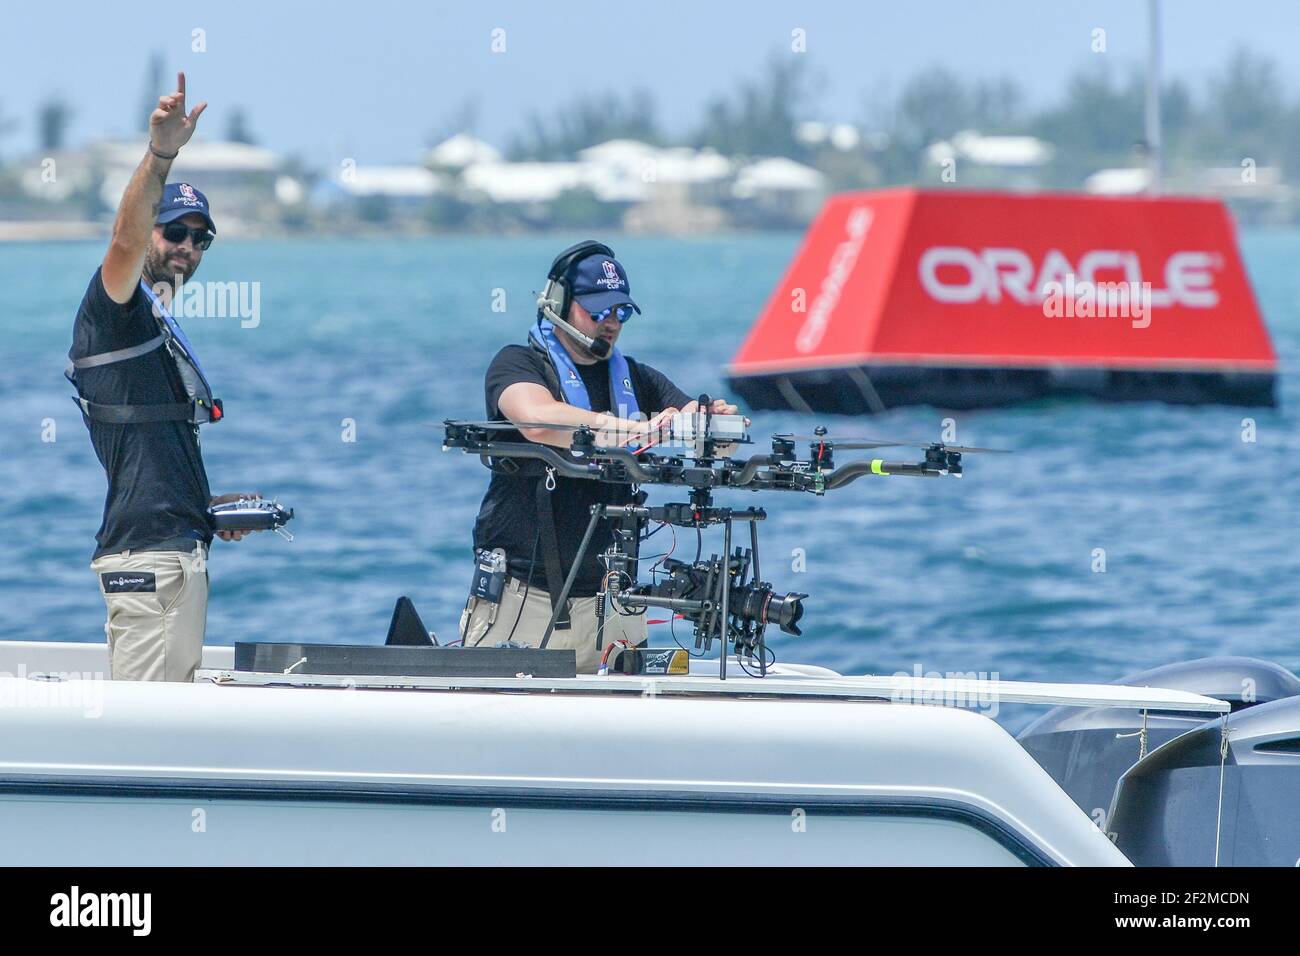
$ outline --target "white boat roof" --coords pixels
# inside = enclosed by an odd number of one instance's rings
[[[505,693],[433,693],[72,680],[45,681],[0,677],[0,785],[64,780],[73,785],[215,788],[254,787],[303,791],[304,801],[323,789],[348,793],[384,788],[433,799],[451,792],[475,794],[583,792],[696,799],[764,800],[817,812],[818,801],[874,801],[960,808],[1009,831],[1049,861],[1067,865],[1125,865],[1121,854],[1006,731],[990,718],[954,708],[847,701]],[[36,693],[38,686],[64,705],[14,706],[15,695]]]
[[[707,672],[717,661],[697,661],[687,677],[475,678],[349,677],[236,673],[231,647],[204,648],[205,680],[193,684],[137,683],[78,678],[104,673],[104,645],[0,641],[0,787],[24,787],[32,780],[68,786],[155,788],[286,790],[311,801],[311,793],[368,794],[395,789],[416,800],[499,793],[633,795],[693,800],[758,800],[813,809],[821,801],[958,807],[1009,831],[1052,863],[1124,866],[1124,857],[1006,730],[988,716],[947,704],[980,707],[996,701],[1221,713],[1228,705],[1199,695],[1165,689],[893,676],[844,677],[809,665],[780,665],[763,681],[733,670],[725,683]],[[30,679],[37,671],[66,673],[62,680]]]
[[[540,678],[399,678],[356,675],[335,678],[293,675],[257,675],[235,671],[233,646],[204,646],[201,675],[208,680],[254,684],[274,683],[292,686],[359,686],[437,689],[566,690],[579,691],[644,692],[645,681],[654,681],[655,693],[678,694],[862,698],[880,698],[899,703],[985,707],[989,702],[1089,707],[1116,706],[1150,711],[1216,714],[1229,713],[1229,703],[1192,692],[1162,688],[1101,684],[988,680],[955,676],[937,677],[901,674],[845,676],[820,666],[781,662],[770,669],[771,676],[759,681],[749,677],[731,660],[727,682],[716,681],[717,660],[692,659],[690,677],[584,677],[549,680]],[[24,676],[39,671],[106,675],[107,647],[100,643],[0,641],[0,677],[9,674]]]
[[[733,668],[724,683],[715,676],[716,661],[693,661],[693,675],[676,678],[376,678],[234,672],[232,648],[204,648],[204,680],[194,684],[129,683],[77,677],[103,674],[108,657],[102,644],[0,643],[0,787],[22,787],[32,780],[111,791],[128,783],[134,793],[178,787],[204,792],[288,790],[304,801],[323,790],[345,800],[395,790],[414,800],[492,799],[505,792],[539,795],[587,792],[605,799],[759,800],[815,808],[819,801],[958,807],[1015,834],[1049,862],[1084,865],[1126,865],[1126,859],[997,721],[961,707],[986,708],[991,701],[1223,713],[1227,704],[1191,693],[1105,684],[1059,684],[910,676],[842,676],[813,665],[779,665],[762,681]],[[65,673],[64,680],[29,679],[37,671]]]
[[[725,680],[695,672],[688,676],[580,676],[575,678],[495,677],[423,677],[356,675],[335,676],[245,672],[211,669],[200,671],[199,678],[223,684],[311,687],[357,687],[379,689],[544,691],[589,693],[767,697],[868,698],[894,702],[976,708],[995,702],[1091,707],[1105,706],[1164,712],[1228,713],[1229,703],[1187,691],[1118,685],[1052,683],[954,678],[927,678],[871,676],[857,677],[783,674],[778,670],[763,680],[736,671],[733,665],[732,675]],[[708,661],[711,670],[716,671],[716,662]]]

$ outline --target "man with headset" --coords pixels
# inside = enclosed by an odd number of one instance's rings
[[[485,394],[488,419],[593,428],[598,444],[615,445],[634,437],[654,435],[674,413],[696,411],[697,403],[658,370],[623,355],[615,346],[625,322],[641,311],[632,299],[626,271],[608,246],[589,240],[563,251],[552,264],[527,345],[507,345],[496,354],[486,373]],[[460,633],[466,646],[495,646],[508,641],[525,646],[539,646],[595,504],[629,504],[631,487],[551,474],[539,463],[514,460],[495,469],[475,523],[474,546],[480,568],[504,566],[505,580],[498,596],[493,588],[472,590],[461,620]],[[575,649],[580,674],[595,672],[601,653],[597,648],[596,598],[604,571],[597,556],[613,541],[609,522],[599,523],[547,647]],[[645,615],[625,616],[612,611],[605,616],[600,647],[621,639],[637,645],[645,642]],[[500,434],[501,441],[531,441],[567,448],[572,441],[572,429],[525,428]],[[737,407],[719,398],[711,404],[714,414],[736,414]]]

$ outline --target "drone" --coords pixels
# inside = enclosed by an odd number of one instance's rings
[[[712,497],[717,490],[786,491],[823,495],[865,476],[962,477],[962,455],[973,453],[1009,453],[1001,449],[887,439],[834,437],[821,425],[811,435],[773,434],[770,453],[737,457],[739,447],[753,444],[744,416],[712,414],[709,396],[701,395],[698,412],[676,414],[655,434],[616,435],[617,443],[600,444],[604,430],[556,423],[445,420],[443,448],[477,455],[490,470],[546,476],[549,488],[556,475],[633,486],[631,504],[596,504],[540,645],[547,645],[600,521],[611,521],[614,541],[599,557],[606,570],[597,598],[598,644],[608,602],[620,614],[644,613],[650,606],[665,609],[693,622],[696,649],[707,654],[715,640],[722,643],[719,678],[726,680],[728,647],[732,645],[744,671],[761,678],[775,660],[764,637],[768,624],[796,636],[806,594],[791,592],[782,595],[760,577],[757,524],[768,516],[763,508],[717,506]],[[656,563],[665,579],[638,583],[639,548],[650,522],[699,530],[720,524],[723,532],[722,552],[691,563],[666,559]],[[837,462],[837,452],[903,447],[921,448],[920,460],[889,460],[873,457]],[[682,486],[689,500],[649,507],[643,485]],[[520,432],[531,428],[571,433],[568,449],[526,440]],[[733,547],[733,528],[738,523],[749,525],[750,548]],[[639,655],[624,653],[625,668],[638,666]],[[799,457],[798,446],[806,443],[807,457]]]

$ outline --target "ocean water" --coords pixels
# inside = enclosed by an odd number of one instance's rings
[[[1260,231],[1241,236],[1251,278],[1284,365],[1278,410],[1055,401],[955,414],[960,442],[1015,449],[1011,456],[969,456],[964,480],[862,480],[827,496],[721,493],[718,501],[764,505],[771,516],[761,530],[764,575],[782,590],[809,591],[803,638],[775,637],[777,656],[855,673],[984,672],[1010,679],[1106,681],[1157,664],[1215,654],[1246,654],[1300,667],[1300,371],[1300,231]],[[443,418],[483,416],[482,372],[500,344],[523,340],[549,259],[576,237],[216,242],[198,279],[260,282],[260,324],[243,328],[238,318],[191,318],[185,327],[227,407],[228,419],[203,431],[203,450],[214,492],[258,490],[296,508],[292,544],[270,534],[213,546],[208,641],[265,640],[382,642],[395,598],[406,593],[439,636],[452,637],[470,578],[470,530],[488,475],[475,458],[439,449]],[[88,566],[104,497],[104,479],[61,373],[77,303],[103,251],[99,244],[0,245],[0,640],[102,641],[104,608]],[[795,234],[614,241],[644,312],[623,330],[624,351],[669,373],[686,391],[722,394],[721,372],[799,242]],[[840,434],[937,437],[944,411],[911,407],[863,421],[794,414],[755,414],[755,435],[810,429],[821,420]],[[1242,420],[1255,419],[1258,441],[1242,442]],[[1105,573],[1092,570],[1096,548],[1105,549]]]

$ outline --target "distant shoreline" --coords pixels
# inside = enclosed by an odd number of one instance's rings
[[[20,220],[18,221],[0,221],[0,242],[55,242],[82,241],[96,239],[106,239],[111,232],[108,224],[95,221],[74,221],[64,220],[32,221]]]
[[[803,228],[744,229],[735,227],[716,231],[683,233],[631,232],[615,228],[563,226],[552,229],[503,232],[480,230],[426,230],[416,231],[400,228],[385,231],[380,229],[343,230],[323,232],[308,230],[261,230],[222,236],[222,243],[267,240],[302,240],[316,242],[326,239],[346,239],[369,240],[452,237],[461,238],[479,236],[493,238],[568,236],[578,232],[592,232],[613,239],[670,238],[686,239],[767,234],[800,235]],[[66,243],[108,240],[111,230],[109,223],[56,221],[0,221],[0,245],[8,243]]]

